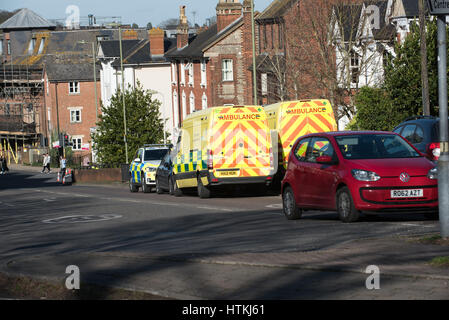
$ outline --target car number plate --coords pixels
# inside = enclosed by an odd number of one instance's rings
[[[394,198],[402,198],[419,197],[423,197],[423,189],[407,189],[403,190],[391,190],[391,197]]]
[[[215,175],[218,177],[238,177],[240,174],[240,170],[230,170],[228,171],[216,171]]]

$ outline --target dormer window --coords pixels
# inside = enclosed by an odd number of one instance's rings
[[[32,38],[30,41],[28,50],[28,54],[31,54],[29,55],[33,54],[33,53],[35,46],[36,42],[36,38]]]

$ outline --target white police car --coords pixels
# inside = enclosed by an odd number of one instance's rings
[[[150,145],[145,145],[138,149],[129,169],[130,173],[129,187],[131,192],[137,192],[141,186],[143,192],[146,193],[151,192],[151,189],[156,185],[155,177],[156,171],[162,160],[169,151],[170,153],[171,145],[159,144],[154,144]]]

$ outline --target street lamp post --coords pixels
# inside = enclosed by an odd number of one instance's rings
[[[125,151],[126,163],[128,163],[128,152],[127,137],[126,110],[125,100],[124,81],[123,61],[122,42],[121,29],[119,26],[119,36],[120,56],[120,65],[121,69],[122,85],[122,97],[123,109],[124,129],[124,135]]]

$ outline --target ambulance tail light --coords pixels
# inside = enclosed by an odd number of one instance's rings
[[[427,153],[431,160],[438,160],[438,159],[440,155],[440,143],[430,143],[427,147]]]
[[[208,150],[207,153],[207,166],[209,170],[212,170],[213,168],[213,155],[212,150]]]

